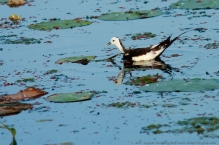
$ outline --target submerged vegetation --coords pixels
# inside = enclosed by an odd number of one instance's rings
[[[159,77],[158,75],[150,76],[152,75],[146,75],[148,76],[135,77],[124,83],[124,84],[128,85],[143,86],[143,85],[152,83],[157,82],[157,81]]]
[[[35,43],[40,44],[42,39],[29,38],[23,37],[19,37],[19,36],[15,34],[10,34],[12,35],[4,35],[0,36],[0,42],[3,44],[37,44]]]
[[[215,137],[219,138],[219,134],[217,134],[213,131],[219,130],[219,118],[215,117],[196,117],[198,118],[193,118],[187,119],[183,121],[179,121],[175,123],[167,124],[152,124],[145,127],[142,127],[140,132],[143,133],[152,132],[153,134],[168,133],[180,134],[181,133],[196,133],[200,135],[200,137],[206,137],[215,138]],[[173,126],[178,126],[177,129],[172,129]]]
[[[150,32],[145,32],[143,33],[129,34],[124,35],[126,36],[130,36],[132,40],[137,40],[148,39],[156,37],[156,34],[154,34]]]

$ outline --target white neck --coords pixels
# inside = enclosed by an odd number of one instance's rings
[[[120,40],[118,41],[120,42],[115,44],[120,51],[122,53],[126,53],[124,52],[126,49]]]
[[[117,46],[121,53],[124,53],[123,48],[120,44],[115,45]]]

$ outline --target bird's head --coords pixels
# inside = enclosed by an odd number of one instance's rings
[[[122,52],[120,53],[124,53],[124,49],[125,49],[119,38],[115,37],[112,37],[109,43],[108,43],[104,46],[106,47],[110,45],[114,45],[118,47],[118,49]]]

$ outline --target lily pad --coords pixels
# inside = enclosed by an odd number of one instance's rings
[[[135,11],[141,15],[141,17],[146,18],[158,16],[162,15],[164,13],[162,11],[154,10],[142,10],[138,11]]]
[[[171,8],[184,9],[214,9],[219,8],[219,1],[217,0],[181,0],[177,2],[170,5]]]
[[[7,6],[14,7],[18,7],[26,4],[26,1],[22,0],[9,0],[7,4],[9,5]]]
[[[93,95],[93,93],[87,92],[79,92],[75,93],[69,93],[55,94],[47,97],[46,100],[52,102],[60,103],[75,102],[87,100],[91,99],[91,98]]]
[[[15,102],[11,103],[0,104],[0,116],[5,116],[17,114],[21,112],[23,110],[25,110],[33,108],[34,107],[30,104]]]
[[[7,101],[15,101],[28,99],[32,99],[40,97],[47,94],[48,93],[44,91],[33,87],[28,87],[27,89],[19,91],[18,93],[10,95],[6,95],[1,97],[0,100],[0,104],[2,104],[2,101],[1,100],[4,100],[3,103]]]
[[[38,30],[48,30],[57,29],[55,30],[60,29],[65,29],[77,27],[86,26],[91,24],[91,22],[83,20],[62,20],[54,19],[51,21],[47,22],[43,22],[35,24],[28,25],[27,27],[31,29]]]
[[[140,87],[140,90],[144,91],[161,92],[172,92],[176,91],[185,92],[190,92],[199,91],[208,90],[219,89],[219,80],[217,79],[201,79],[195,78],[197,79],[183,80],[175,80],[163,81],[149,84],[146,86],[144,86]]]
[[[134,12],[130,11],[132,12],[115,12],[103,14],[97,18],[100,20],[111,21],[120,21],[131,20],[140,19],[141,17],[142,16],[138,13]]]
[[[84,65],[86,65],[90,62],[89,61],[93,60],[96,56],[71,56],[73,57],[68,57],[60,59],[57,61],[56,60],[56,64],[61,64],[67,62],[76,63],[80,63]]]
[[[118,21],[133,20],[137,19],[146,18],[158,16],[162,14],[162,12],[161,11],[149,10],[144,10],[140,11],[135,11],[119,12],[114,12],[103,14],[97,18],[100,20],[111,21]]]

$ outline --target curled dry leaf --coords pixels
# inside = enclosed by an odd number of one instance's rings
[[[40,97],[47,94],[47,92],[41,90],[33,87],[28,87],[27,89],[19,91],[18,93],[10,95],[7,95],[0,98],[0,100],[9,101],[13,100],[14,101],[29,99],[32,99]]]
[[[21,112],[23,110],[31,109],[33,106],[31,104],[21,103],[18,102],[19,100],[32,99],[40,97],[48,93],[46,92],[41,90],[33,87],[28,87],[27,89],[19,91],[18,93],[10,95],[4,95],[1,97],[0,98],[0,116],[4,116],[8,115],[17,114]]]
[[[15,102],[13,103],[5,104],[1,105],[0,103],[0,116],[5,116],[10,115],[17,114],[21,112],[23,110],[31,109],[32,107],[32,105],[30,104]]]
[[[26,4],[27,3],[23,0],[9,0],[7,4],[8,4],[8,6],[12,7],[16,7],[21,6]]]

